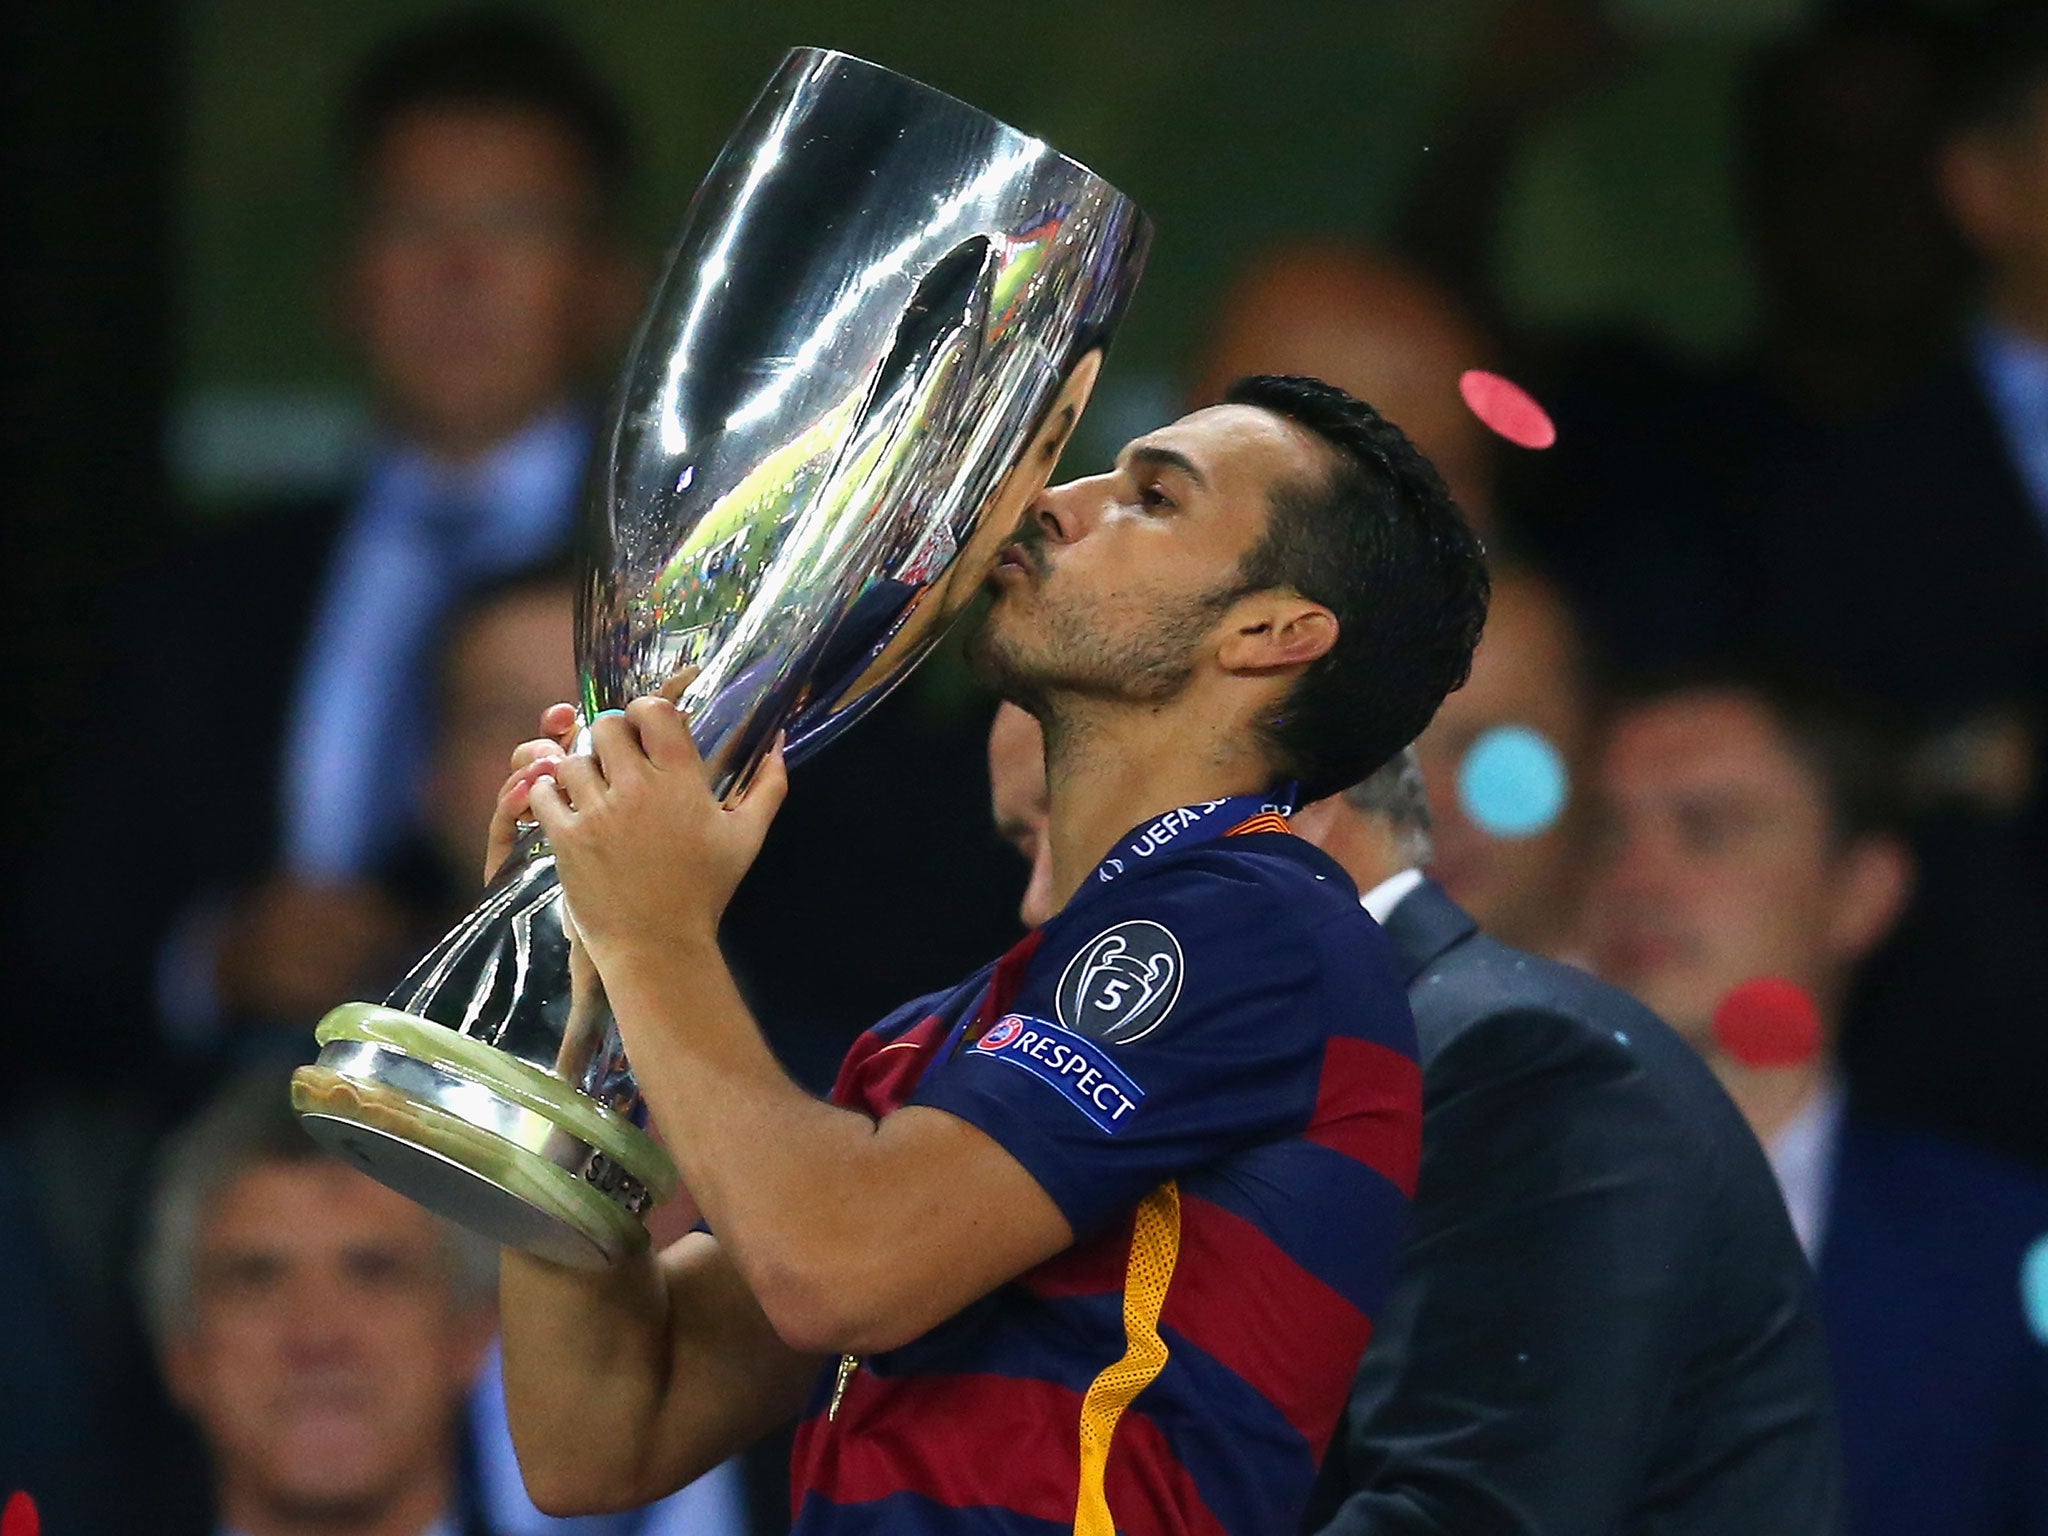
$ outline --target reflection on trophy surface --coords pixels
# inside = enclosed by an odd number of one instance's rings
[[[976,109],[896,74],[837,53],[799,48],[778,69],[700,187],[625,366],[586,493],[577,630],[585,717],[654,690],[686,665],[700,669],[681,699],[719,795],[742,788],[780,731],[792,761],[830,740],[897,683],[970,601],[1085,407],[1111,333],[1142,268],[1150,228],[1136,206],[1090,171]],[[583,1267],[611,1262],[646,1242],[640,1214],[674,1190],[676,1171],[654,1138],[599,980],[575,939],[546,840],[532,832],[475,909],[414,968],[383,1006],[348,1003],[319,1024],[320,1059],[294,1078],[293,1099],[313,1134],[387,1184],[499,1241]]]

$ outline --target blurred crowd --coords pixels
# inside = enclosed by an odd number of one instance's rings
[[[1743,100],[1742,212],[1764,317],[1750,355],[1709,376],[1627,334],[1516,335],[1488,283],[1507,144],[1576,80],[1549,37],[1503,31],[1384,243],[1329,233],[1264,249],[1185,330],[1200,341],[1183,396],[1199,406],[1244,373],[1313,373],[1378,406],[1434,460],[1490,548],[1496,598],[1470,683],[1447,702],[1404,766],[1429,871],[1499,939],[1591,970],[1648,1002],[1706,1055],[1763,1143],[1821,1285],[1858,1533],[2048,1533],[2048,665],[2048,6],[1985,8],[1842,5],[1754,59]],[[596,71],[553,31],[519,15],[468,13],[396,37],[364,62],[336,123],[350,197],[341,307],[379,401],[381,445],[344,496],[266,508],[187,542],[121,611],[121,632],[159,657],[102,741],[79,743],[49,824],[24,830],[18,1000],[43,1029],[11,1031],[0,1108],[0,1484],[35,1490],[51,1531],[296,1533],[773,1532],[788,1514],[774,1445],[648,1511],[567,1523],[542,1518],[519,1489],[492,1349],[490,1257],[302,1138],[280,1086],[330,1006],[381,995],[472,898],[505,755],[574,684],[568,536],[601,396],[650,271],[622,230],[634,135]],[[905,997],[979,965],[1033,920],[1042,784],[1031,723],[967,694],[947,656],[810,766],[727,920],[730,959],[791,1072],[821,1088],[854,1034]],[[1557,446],[1531,453],[1490,434],[1457,388],[1474,367],[1515,377],[1550,410]],[[1317,821],[1342,859],[1343,806]]]

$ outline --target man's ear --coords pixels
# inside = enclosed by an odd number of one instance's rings
[[[1861,960],[1878,947],[1896,926],[1911,894],[1915,879],[1914,860],[1906,845],[1896,837],[1869,837],[1841,854],[1842,872],[1835,909],[1828,927],[1828,938],[1838,954],[1852,963]]]
[[[1339,626],[1335,615],[1325,606],[1289,593],[1271,592],[1252,595],[1233,606],[1223,625],[1224,635],[1217,659],[1226,672],[1256,674],[1304,667],[1329,652],[1338,640]]]

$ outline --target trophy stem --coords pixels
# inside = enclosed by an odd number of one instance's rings
[[[382,1182],[499,1242],[577,1267],[602,1267],[645,1246],[645,1209],[673,1194],[678,1175],[666,1153],[640,1125],[646,1115],[599,979],[574,934],[546,838],[531,828],[475,909],[428,952],[382,1006],[357,1001],[332,1010],[314,1031],[321,1055],[293,1077],[292,1098],[310,1135]]]

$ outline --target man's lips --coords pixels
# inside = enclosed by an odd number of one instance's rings
[[[1029,578],[1036,579],[1041,573],[1032,551],[1020,542],[1014,541],[1003,546],[999,552],[994,567],[995,574],[1014,569]]]
[[[1695,947],[1678,936],[1653,932],[1623,933],[1615,947],[1621,962],[1631,974],[1640,975],[1663,969],[1691,958]]]

